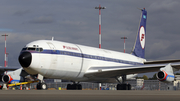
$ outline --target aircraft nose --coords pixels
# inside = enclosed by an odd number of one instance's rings
[[[31,63],[32,59],[32,56],[30,52],[22,52],[19,57],[19,63],[20,63],[22,67],[29,67]]]

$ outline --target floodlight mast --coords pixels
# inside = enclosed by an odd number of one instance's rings
[[[5,58],[4,63],[4,67],[7,67],[7,59],[6,46],[6,36],[7,36],[9,35],[5,34],[1,36],[5,36]]]
[[[127,39],[127,37],[121,37],[121,39],[124,39],[124,54],[125,52],[125,39]]]
[[[100,7],[95,7],[95,9],[99,9],[99,48],[101,48],[101,9],[105,9],[107,7],[101,7],[101,5],[98,6]]]

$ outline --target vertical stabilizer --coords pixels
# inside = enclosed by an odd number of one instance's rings
[[[145,43],[146,29],[146,25],[147,15],[147,11],[144,9],[146,8],[140,10],[142,11],[140,22],[139,27],[137,33],[138,31],[136,38],[136,39],[132,52],[132,54],[138,57],[144,58],[145,56]]]

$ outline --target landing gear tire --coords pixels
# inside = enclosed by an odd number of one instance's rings
[[[131,85],[129,84],[117,84],[117,90],[131,90]]]
[[[72,85],[70,84],[67,85],[67,90],[72,90]]]
[[[36,90],[47,90],[47,88],[48,88],[46,83],[38,83],[36,88],[38,89]]]
[[[82,85],[80,84],[77,85],[78,89],[78,90],[82,90]]]
[[[67,90],[82,90],[82,85],[80,84],[68,84],[67,86]]]

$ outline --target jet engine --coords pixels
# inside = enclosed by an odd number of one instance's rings
[[[22,69],[21,68],[14,71],[7,71],[2,77],[2,81],[5,83],[16,83],[22,81],[24,81],[24,79],[21,75],[21,73]]]
[[[175,78],[173,68],[172,66],[171,68],[171,64],[167,64],[169,65],[164,66],[166,67],[160,68],[160,70],[156,75],[159,81],[170,83],[173,82]]]
[[[6,75],[6,74],[2,76],[2,81],[6,83],[12,83],[10,82],[14,79],[9,75]]]
[[[167,72],[163,70],[164,71],[159,71],[156,75],[159,81],[170,83],[174,81],[174,74],[172,73]]]

